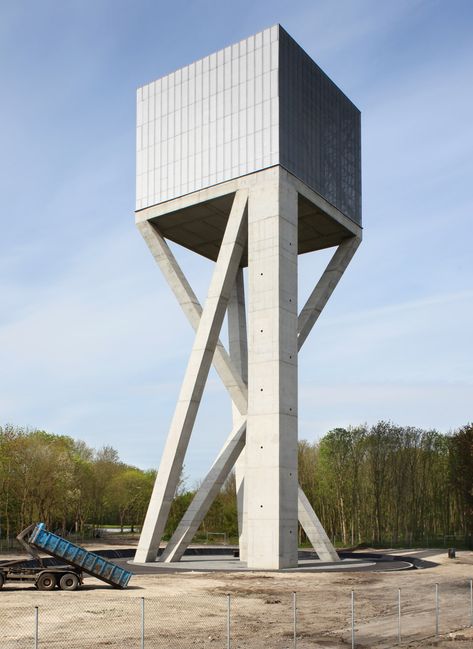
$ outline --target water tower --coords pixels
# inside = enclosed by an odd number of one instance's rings
[[[277,569],[297,566],[298,520],[323,561],[338,561],[338,556],[298,483],[298,353],[361,241],[360,112],[280,25],[273,26],[138,89],[136,224],[196,333],[134,561],[155,561],[209,371],[213,363],[231,399],[233,410],[232,430],[159,561],[179,561],[230,471],[236,466],[241,560],[253,569]],[[200,304],[165,240],[178,244],[215,262],[205,304]],[[297,309],[298,255],[331,247],[335,252],[305,305]],[[229,351],[218,340],[225,314],[228,313]],[[244,288],[244,268],[247,275],[247,297]]]

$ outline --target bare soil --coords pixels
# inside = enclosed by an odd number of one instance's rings
[[[228,594],[231,596],[231,649],[289,649],[294,647],[294,591],[296,595],[296,642],[298,649],[338,649],[351,647],[351,591],[355,591],[355,641],[358,648],[392,648],[398,645],[398,589],[401,589],[402,645],[415,648],[468,649],[473,648],[473,631],[470,627],[470,581],[473,577],[473,552],[458,552],[455,560],[448,559],[444,550],[427,558],[439,564],[430,569],[395,572],[305,573],[175,573],[134,576],[127,591],[117,591],[89,577],[82,590],[70,593],[61,591],[39,592],[32,586],[8,583],[0,593],[0,646],[7,649],[34,646],[35,606],[38,610],[40,647],[140,647],[142,601],[144,597],[145,633],[145,648],[226,648]],[[439,589],[439,636],[435,635],[435,583]]]

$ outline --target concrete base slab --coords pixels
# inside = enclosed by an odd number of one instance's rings
[[[144,563],[121,559],[135,573],[149,574],[164,572],[255,572],[255,570],[248,567],[246,563],[233,555],[233,548],[206,548],[193,548],[177,562],[164,563],[159,561]],[[355,556],[352,552],[342,557],[338,563],[319,560],[314,552],[301,550],[299,554],[297,567],[274,570],[264,570],[264,572],[313,572],[328,571],[332,572],[361,571],[394,571],[410,569],[414,567],[408,558],[395,557],[394,561],[392,557],[380,555]]]
[[[184,555],[179,562],[163,563],[158,562],[142,564],[131,561],[127,562],[134,565],[153,567],[173,572],[176,571],[187,571],[210,572],[217,571],[254,572],[254,569],[248,568],[246,562],[241,561],[237,558],[221,555],[208,555],[204,557],[195,555],[189,556]],[[277,572],[290,572],[324,570],[348,570],[373,568],[377,563],[361,559],[346,559],[338,563],[328,562],[311,559],[300,559],[297,568],[285,568],[277,570]],[[265,572],[271,572],[266,569]]]

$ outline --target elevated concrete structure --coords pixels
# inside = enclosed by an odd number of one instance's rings
[[[322,561],[335,561],[339,558],[298,482],[297,459],[297,355],[361,241],[359,130],[359,111],[278,25],[138,90],[138,160],[137,225],[196,334],[136,555],[136,562],[155,561],[211,364],[215,367],[233,403],[233,429],[159,561],[171,562],[180,560],[230,471],[236,464],[241,560],[253,569],[283,569],[297,566],[298,521],[302,525]],[[216,262],[206,301],[202,308],[168,246],[166,238]],[[299,311],[297,301],[297,255],[329,247],[337,249],[304,307]],[[229,354],[218,339],[226,309],[228,313]],[[247,266],[248,306],[245,302],[244,270]]]

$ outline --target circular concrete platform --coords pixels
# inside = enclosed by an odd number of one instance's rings
[[[220,571],[229,572],[254,572],[237,558],[221,555],[208,555],[202,556],[194,555],[183,557],[180,562],[164,563],[157,562],[151,563],[136,563],[131,560],[127,560],[128,569],[135,573],[150,572],[207,572]],[[344,559],[339,563],[328,563],[310,559],[299,559],[298,568],[282,569],[277,572],[290,572],[328,570],[359,570],[374,569],[376,562],[359,559]]]
[[[193,548],[187,552],[179,562],[165,563],[158,562],[140,563],[135,563],[131,557],[114,558],[114,561],[136,574],[170,573],[177,572],[256,572],[252,569],[249,569],[244,562],[233,556],[234,548],[207,548]],[[410,570],[420,567],[428,567],[435,564],[416,565],[419,561],[412,557],[387,555],[371,553],[340,553],[341,561],[336,563],[320,561],[314,551],[299,551],[299,567],[284,569],[275,572],[312,572],[327,571],[332,572],[363,571],[378,572],[406,570]],[[271,570],[264,570],[264,572],[271,572]]]

